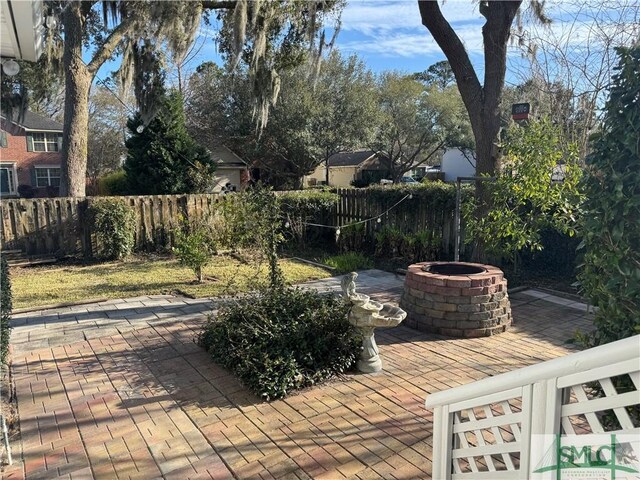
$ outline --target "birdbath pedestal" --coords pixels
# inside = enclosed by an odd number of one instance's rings
[[[379,354],[379,350],[375,340],[374,332],[376,327],[394,327],[401,323],[407,315],[405,311],[395,306],[374,301],[367,295],[356,293],[355,284],[357,272],[352,272],[343,277],[342,284],[343,295],[352,305],[348,315],[349,322],[360,330],[363,338],[363,348],[356,367],[362,373],[374,373],[382,370],[382,362]]]

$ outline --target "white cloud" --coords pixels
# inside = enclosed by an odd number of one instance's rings
[[[401,30],[423,30],[426,28],[421,23],[417,2],[413,0],[403,0],[387,2],[364,0],[350,0],[342,13],[342,28],[346,31],[358,32],[369,36]],[[443,15],[452,23],[475,22],[482,18],[479,14],[476,7],[470,2],[449,2],[442,4]]]
[[[341,50],[375,54],[391,57],[395,56],[410,57],[429,55],[441,53],[441,49],[426,28],[422,27],[421,31],[416,33],[402,33],[384,34],[372,37],[338,43]],[[464,26],[456,30],[470,54],[482,52],[483,46],[481,29],[477,26]]]

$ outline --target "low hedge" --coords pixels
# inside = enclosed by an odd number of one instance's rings
[[[97,240],[98,258],[108,260],[121,259],[132,253],[134,247],[136,222],[133,209],[120,200],[108,199],[97,199],[90,203],[88,211]]]
[[[347,321],[348,305],[340,298],[315,292],[291,288],[270,290],[262,294],[241,299],[221,308],[215,317],[210,317],[198,341],[210,354],[213,360],[234,372],[253,391],[267,401],[283,397],[294,390],[311,386],[342,373],[351,367],[359,353],[360,343],[355,329]]]
[[[308,242],[314,243],[323,240],[330,240],[332,230],[320,227],[307,226],[307,223],[324,224],[330,224],[334,218],[339,195],[325,190],[304,190],[300,191],[291,191],[277,195],[283,219],[288,226],[284,232],[288,232],[287,239],[290,245],[304,246]]]
[[[0,260],[0,363],[6,363],[6,359],[8,351],[10,335],[10,317],[12,309],[12,299],[11,284],[8,266],[6,258],[2,257]]]

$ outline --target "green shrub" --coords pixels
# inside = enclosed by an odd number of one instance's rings
[[[376,239],[375,256],[389,258],[399,257],[411,262],[436,260],[440,252],[441,246],[441,236],[434,231],[430,231],[426,230],[415,233],[405,233],[394,227],[386,227],[376,234]]]
[[[323,262],[327,265],[335,268],[338,274],[342,273],[346,273],[358,270],[373,268],[373,263],[370,257],[359,252],[349,252],[342,254],[329,257]]]
[[[321,190],[305,190],[300,191],[287,192],[278,196],[279,203],[283,218],[288,224],[288,230],[290,233],[290,239],[299,246],[304,246],[307,241],[314,241],[330,229],[320,229],[316,227],[309,227],[306,223],[329,224],[334,215],[339,196],[337,194]]]
[[[465,202],[463,213],[466,223],[466,243],[478,242],[491,257],[516,261],[521,251],[534,251],[543,249],[542,232],[550,228],[574,237],[582,198],[578,185],[582,173],[578,161],[578,149],[576,143],[568,143],[564,140],[561,127],[546,118],[539,120],[532,120],[524,126],[512,125],[502,146],[504,154],[501,171],[494,182],[487,183],[485,187],[491,195],[492,204],[482,217],[478,218],[478,208],[476,202]],[[552,181],[554,172],[562,168],[563,177],[561,181]]]
[[[93,230],[96,236],[98,253],[97,254],[98,258],[107,260],[120,259],[132,253],[134,245],[134,239],[136,224],[136,220],[134,211],[122,201],[111,199],[98,199],[91,202],[89,208],[89,214],[92,222]]]
[[[620,59],[605,109],[605,116],[601,132],[594,140],[592,153],[587,159],[588,175],[584,182],[585,194],[583,225],[584,264],[579,276],[583,291],[598,308],[595,320],[596,332],[586,343],[593,345],[603,344],[640,333],[640,221],[640,156],[638,140],[640,129],[639,101],[640,81],[640,46],[628,49],[617,49]]]
[[[294,390],[314,385],[344,372],[352,366],[359,352],[359,340],[355,329],[347,321],[348,306],[341,298],[298,289],[277,289],[268,291],[261,295],[241,299],[220,309],[216,317],[210,318],[199,338],[199,342],[211,355],[213,360],[231,370],[251,389],[266,400],[281,398]]]
[[[174,254],[178,259],[180,263],[192,269],[198,282],[203,283],[203,277],[202,268],[208,264],[212,256],[216,254],[216,237],[215,232],[210,223],[203,219],[199,219],[190,223],[183,220],[182,226],[174,231],[174,246],[172,250]]]
[[[429,205],[431,210],[446,212],[453,212],[455,208],[456,188],[454,184],[447,183],[440,181],[434,181],[422,184],[420,183],[414,184],[398,184],[383,186],[377,185],[368,187],[369,198],[381,202],[388,207],[390,207],[407,195],[412,194],[414,203],[415,202]],[[410,208],[411,203],[404,203],[395,208],[400,211],[405,208]],[[470,188],[463,188],[463,194],[466,198],[469,194]]]
[[[355,223],[357,224],[346,225],[340,228],[340,234],[337,240],[339,251],[346,253],[354,251],[362,252],[363,251],[369,251],[371,248],[371,243],[367,237],[365,223]]]
[[[12,309],[12,299],[11,284],[8,266],[6,258],[2,257],[0,260],[0,363],[6,363],[6,359],[8,351],[10,335],[10,317]]]
[[[120,196],[128,194],[128,186],[126,174],[122,169],[103,176],[98,179],[98,195],[105,196]]]
[[[393,227],[385,227],[375,235],[376,244],[375,251],[376,256],[383,257],[400,257],[404,241],[405,241],[405,234],[400,229]]]

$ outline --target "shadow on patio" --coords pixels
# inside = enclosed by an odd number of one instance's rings
[[[80,474],[96,478],[291,478],[429,478],[431,470],[432,414],[424,408],[425,395],[568,353],[573,347],[564,343],[576,329],[589,329],[590,319],[580,310],[517,293],[512,299],[515,324],[508,332],[493,337],[474,339],[453,339],[422,333],[403,326],[376,334],[385,370],[376,375],[348,374],[342,379],[294,394],[283,400],[265,403],[243,387],[229,372],[212,363],[207,354],[193,340],[204,320],[203,311],[211,305],[204,302],[190,304],[177,299],[150,299],[156,305],[127,306],[117,302],[101,312],[110,320],[93,326],[78,319],[92,317],[86,306],[50,317],[50,323],[36,317],[17,319],[17,337],[25,340],[57,331],[61,338],[47,347],[16,348],[13,367],[21,419],[24,463],[7,472],[6,478],[44,478]],[[61,316],[77,321],[70,334]],[[73,333],[78,329],[85,331],[83,339]],[[398,292],[383,292],[390,299]],[[136,319],[127,322],[123,312]]]

